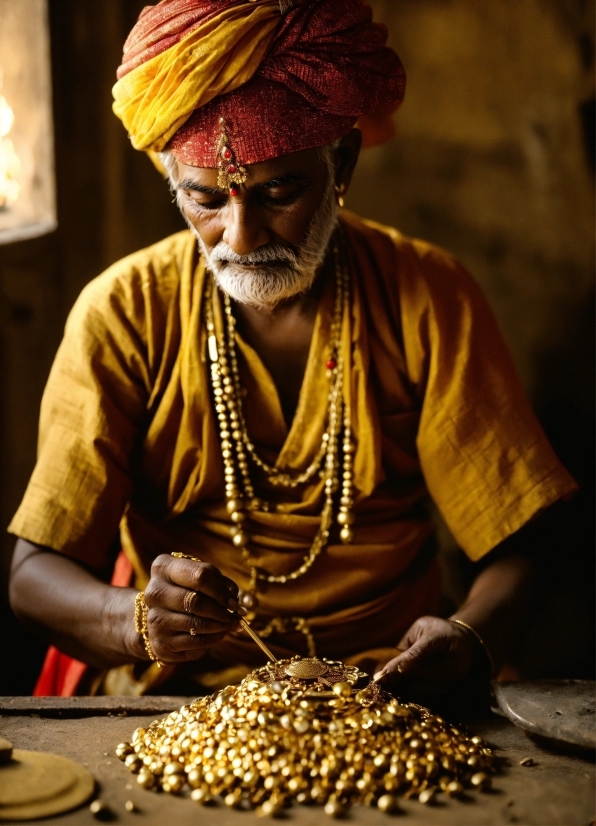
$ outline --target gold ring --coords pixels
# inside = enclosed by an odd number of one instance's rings
[[[201,562],[201,560],[193,556],[179,552],[171,552],[171,554],[170,555],[176,558],[182,559],[186,559],[197,562]]]
[[[191,636],[195,636],[199,633],[197,631],[194,627],[191,627],[190,632],[189,632]]]
[[[185,594],[183,603],[184,607],[184,611],[188,614],[193,614],[192,607],[192,603],[194,599],[196,592],[191,590],[187,590]]]

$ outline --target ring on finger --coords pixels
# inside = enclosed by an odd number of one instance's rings
[[[193,613],[192,609],[192,605],[196,592],[191,590],[187,590],[185,594],[183,604],[184,610],[188,615]]]

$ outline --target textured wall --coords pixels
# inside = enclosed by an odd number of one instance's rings
[[[447,247],[461,258],[484,288],[500,320],[526,386],[533,392],[541,380],[535,364],[547,351],[568,346],[568,335],[593,285],[593,189],[579,105],[589,96],[591,73],[581,47],[584,17],[563,14],[564,9],[583,5],[532,0],[480,3],[472,0],[378,0],[372,4],[376,15],[390,27],[390,42],[402,57],[408,77],[405,102],[397,117],[398,137],[392,144],[364,153],[350,203],[356,210]]]
[[[391,145],[364,153],[347,204],[356,211],[447,247],[469,267],[483,287],[499,319],[523,379],[559,453],[582,482],[584,490],[545,539],[544,558],[560,587],[549,580],[538,619],[549,631],[536,636],[526,657],[532,673],[587,673],[592,652],[589,636],[593,623],[591,603],[593,436],[593,346],[591,296],[593,289],[593,185],[585,134],[591,89],[591,3],[576,0],[372,0],[375,13],[389,25],[391,42],[403,58],[409,78],[406,100],[397,118],[398,136]],[[68,309],[85,283],[116,259],[183,226],[164,185],[144,157],[130,149],[120,123],[112,116],[110,91],[123,40],[145,0],[104,0],[100,3],[50,0],[58,186],[59,232],[37,241],[0,248],[0,517],[6,525],[19,500],[34,462],[39,400]],[[40,651],[20,633],[0,596],[0,615],[6,661],[26,643],[31,651],[30,666],[16,675],[4,668],[0,674],[0,694],[28,690]],[[3,539],[0,571],[6,571],[13,542]],[[556,652],[548,665],[549,647]],[[583,648],[573,641],[587,639]]]

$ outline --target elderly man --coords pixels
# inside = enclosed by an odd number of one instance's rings
[[[341,210],[362,143],[378,143],[391,135],[390,115],[403,99],[404,71],[363,0],[166,0],[144,10],[125,47],[114,104],[137,149],[146,150],[166,170],[189,229],[116,264],[84,290],[70,316],[43,400],[38,463],[10,530],[18,537],[11,583],[12,606],[23,621],[68,655],[71,678],[53,684],[56,691],[127,693],[206,690],[241,676],[264,656],[237,625],[242,612],[278,656],[317,654],[361,665],[401,692],[406,684],[420,697],[458,684],[476,669],[487,673],[503,661],[520,624],[531,565],[518,532],[541,511],[576,487],[554,455],[524,397],[492,317],[475,283],[447,253]],[[440,580],[432,525],[425,506],[429,493],[467,556],[484,562],[465,602],[450,619],[439,618]],[[54,652],[54,672],[67,662]]]

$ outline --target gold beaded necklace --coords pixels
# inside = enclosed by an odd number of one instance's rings
[[[242,396],[235,342],[235,321],[229,296],[224,294],[225,331],[216,329],[215,310],[219,297],[212,274],[206,280],[204,306],[212,389],[218,419],[225,480],[226,507],[232,522],[231,534],[233,543],[240,551],[250,571],[250,586],[241,596],[242,605],[251,610],[258,606],[257,590],[259,581],[282,584],[295,580],[306,573],[327,545],[334,518],[335,494],[339,487],[340,439],[342,446],[342,486],[337,518],[342,543],[353,541],[353,447],[349,407],[344,402],[343,386],[346,369],[341,344],[342,326],[347,321],[350,307],[349,270],[337,239],[334,245],[336,290],[334,310],[330,333],[330,354],[325,364],[329,385],[326,427],[319,450],[307,469],[298,473],[283,472],[262,460],[249,436],[242,408]],[[289,574],[277,576],[259,568],[251,562],[249,549],[251,538],[248,529],[249,512],[275,510],[275,506],[256,497],[251,474],[250,462],[263,471],[270,485],[288,489],[307,483],[318,471],[323,479],[325,496],[319,528],[309,551],[300,566]]]

